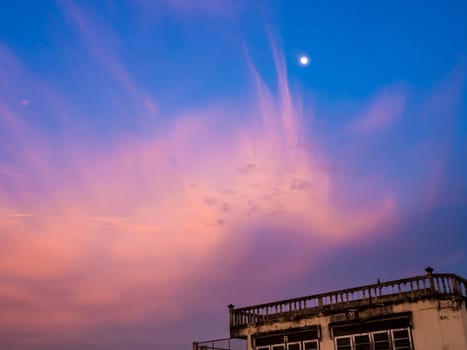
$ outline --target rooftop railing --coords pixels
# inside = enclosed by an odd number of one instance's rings
[[[386,303],[401,302],[433,297],[455,296],[464,300],[467,296],[467,280],[454,274],[433,274],[432,269],[428,267],[426,275],[419,276],[391,281],[362,286],[354,288],[346,289],[270,303],[240,308],[229,305],[230,325],[231,330],[241,328],[250,324],[272,322],[282,320],[288,320],[317,314],[328,311],[338,311],[368,305],[382,305]]]

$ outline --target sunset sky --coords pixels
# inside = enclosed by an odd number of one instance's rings
[[[438,272],[452,272],[467,277],[467,3],[463,1],[352,1],[340,2],[301,0],[110,0],[88,1],[8,0],[0,2],[0,348],[11,350],[108,350],[191,349],[191,341],[228,337],[228,303],[243,306],[420,274],[428,264]],[[308,66],[299,64],[302,54],[310,58]]]

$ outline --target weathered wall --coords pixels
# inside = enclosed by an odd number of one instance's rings
[[[418,303],[413,306],[413,321],[414,325],[413,334],[414,342],[416,349],[461,350],[467,349],[466,334],[466,311],[464,306],[455,301],[446,300],[444,301],[427,301]]]

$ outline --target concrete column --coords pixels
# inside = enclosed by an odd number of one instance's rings
[[[249,335],[248,333],[247,340],[247,350],[254,350],[253,340],[250,333]]]

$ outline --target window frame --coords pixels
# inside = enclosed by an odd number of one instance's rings
[[[278,343],[276,344],[270,345],[270,350],[275,350],[274,348],[278,347],[282,347],[282,350],[286,350],[286,344],[284,343]]]
[[[319,350],[320,350],[320,342],[316,339],[312,339],[314,340],[307,340],[302,342],[303,345],[302,350],[305,350],[305,344],[311,343],[315,343],[316,345],[316,349]]]
[[[255,350],[273,350],[273,348],[278,347],[283,347],[284,350],[289,350],[289,345],[294,345],[298,344],[300,349],[301,350],[305,350],[306,343],[307,344],[315,344],[316,350],[320,350],[320,343],[318,339],[312,339],[310,340],[296,341],[288,343],[280,343],[268,345],[255,346]]]
[[[409,342],[409,350],[414,350],[412,338],[412,333],[410,327],[405,327],[403,328],[397,328],[378,331],[358,333],[351,334],[342,336],[338,336],[334,338],[334,350],[338,350],[338,346],[337,343],[338,339],[349,338],[350,340],[350,346],[351,350],[356,350],[356,346],[355,337],[364,335],[368,335],[370,343],[370,349],[375,349],[375,344],[374,335],[377,334],[387,333],[388,337],[389,346],[390,350],[398,350],[395,343],[394,332],[402,331],[406,331],[408,336],[407,338]]]
[[[390,332],[391,333],[392,349],[390,350],[397,350],[395,346],[396,346],[395,343],[394,332],[401,331],[407,331],[408,338],[407,336],[407,338],[409,342],[409,350],[413,350],[412,336],[411,332],[409,328],[399,328],[395,329],[391,329]]]
[[[377,334],[386,334],[389,347],[392,350],[393,346],[391,331],[392,330],[386,330],[382,331],[379,331],[371,332],[372,341],[372,345],[374,349],[375,347],[375,340],[374,335]],[[379,341],[379,342],[383,343],[380,341]]]
[[[354,348],[353,337],[352,335],[347,335],[343,336],[339,336],[334,338],[334,340],[335,350],[338,350],[338,346],[337,343],[338,339],[347,338],[351,339],[350,340],[350,344],[351,350],[355,349]]]
[[[298,343],[299,349],[300,350],[302,350],[302,342],[298,341],[294,342],[288,342],[286,346],[287,350],[289,350],[289,346],[292,345],[297,345]]]
[[[361,344],[357,344],[356,339],[354,338],[359,337],[366,336],[366,337],[368,340],[368,344],[370,349],[374,348],[373,347],[372,336],[372,332],[366,332],[364,333],[353,334],[352,337],[352,342],[353,340],[352,348],[356,350],[357,345],[359,345]]]

